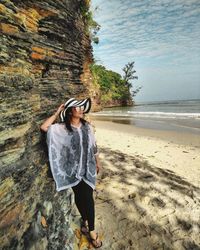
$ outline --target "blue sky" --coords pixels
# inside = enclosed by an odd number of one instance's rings
[[[122,69],[127,62],[135,61],[135,66],[136,74],[139,79],[133,82],[133,86],[143,86],[140,92],[134,99],[139,102],[184,99],[200,99],[200,0],[111,0],[107,1],[97,0],[92,0],[91,10],[93,10],[94,18],[101,26],[98,36],[100,41],[98,45],[93,44],[93,54],[98,64],[102,64],[107,68],[122,74]]]

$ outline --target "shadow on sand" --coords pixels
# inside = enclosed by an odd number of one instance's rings
[[[126,155],[118,151],[112,151],[108,148],[101,148],[101,160],[103,168],[98,178],[96,193],[97,224],[99,229],[103,234],[103,238],[104,244],[102,249],[113,249],[117,250],[130,249],[152,250],[157,249],[200,250],[200,214],[199,210],[200,200],[200,189],[182,178],[172,171],[168,170],[166,165],[164,169],[154,167],[140,158]]]

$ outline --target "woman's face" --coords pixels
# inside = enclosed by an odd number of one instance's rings
[[[76,118],[83,118],[83,114],[84,106],[79,106],[81,107],[73,107],[72,110],[72,116]]]

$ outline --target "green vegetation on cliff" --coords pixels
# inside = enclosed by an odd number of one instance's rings
[[[134,61],[133,63],[128,63],[123,69],[123,70],[125,74],[123,77],[118,73],[115,72],[111,70],[106,69],[104,66],[95,64],[95,63],[91,65],[91,71],[93,76],[94,82],[95,85],[99,85],[101,102],[103,106],[111,106],[128,105],[132,105],[133,103],[132,97],[133,97],[135,92],[134,90],[131,94],[131,86],[132,86],[130,81],[133,79],[137,79],[137,77],[133,75],[137,72],[133,69]]]
[[[84,21],[86,25],[85,26],[86,30],[86,34],[90,36],[91,41],[97,44],[99,43],[99,38],[96,36],[100,28],[100,25],[94,20],[92,11],[90,9],[90,0],[85,0],[81,2],[80,7],[81,13]]]

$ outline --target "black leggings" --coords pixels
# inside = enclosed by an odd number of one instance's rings
[[[93,231],[94,229],[95,213],[94,204],[93,193],[93,189],[87,184],[82,180],[79,184],[73,187],[72,188],[75,195],[75,203],[80,213],[83,220],[86,221],[86,220],[88,221],[89,231]]]

